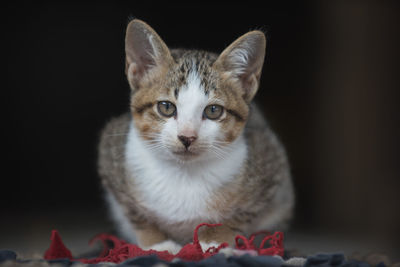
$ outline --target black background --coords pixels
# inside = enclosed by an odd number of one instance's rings
[[[397,246],[400,242],[393,236],[400,236],[400,217],[398,213],[400,180],[399,159],[398,54],[398,5],[394,2],[369,2],[339,1],[330,3],[314,1],[259,5],[254,3],[199,3],[161,4],[155,1],[132,1],[124,3],[72,3],[8,4],[4,10],[5,27],[2,33],[4,75],[2,89],[2,100],[5,111],[2,118],[3,152],[0,199],[4,209],[2,216],[46,211],[50,214],[57,210],[104,210],[96,167],[97,145],[100,130],[109,119],[128,110],[129,88],[124,75],[124,31],[130,17],[140,18],[152,26],[169,46],[201,49],[219,52],[241,35],[250,30],[261,29],[267,33],[268,45],[260,89],[255,97],[288,150],[297,192],[297,209],[294,227],[300,229],[326,228],[330,231],[358,231],[383,237],[385,241]]]

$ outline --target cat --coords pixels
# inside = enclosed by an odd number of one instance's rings
[[[126,76],[131,89],[130,112],[111,120],[101,132],[98,164],[100,176],[112,217],[118,227],[118,231],[127,241],[136,242],[145,249],[167,250],[173,253],[178,252],[182,245],[192,241],[193,230],[200,223],[223,223],[218,228],[203,227],[198,234],[203,250],[226,241],[232,245],[237,234],[247,235],[258,230],[286,229],[293,213],[294,193],[287,157],[283,147],[252,100],[258,89],[266,48],[266,38],[262,31],[250,31],[236,40],[219,55],[214,53],[197,50],[169,49],[156,32],[145,22],[134,18],[127,27],[125,42],[126,60]]]

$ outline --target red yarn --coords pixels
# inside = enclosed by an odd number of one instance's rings
[[[45,252],[44,259],[48,260],[52,259],[67,258],[73,261],[79,261],[84,263],[95,264],[101,262],[109,262],[120,263],[128,259],[140,256],[157,255],[161,260],[170,261],[175,258],[179,258],[188,261],[198,261],[207,258],[216,254],[223,248],[228,247],[228,243],[223,243],[217,247],[212,247],[203,252],[198,237],[198,231],[201,226],[215,227],[222,224],[212,224],[202,223],[194,229],[193,243],[187,244],[176,254],[172,254],[167,251],[143,250],[136,245],[125,242],[112,235],[104,234],[98,235],[91,240],[89,244],[99,240],[103,243],[103,250],[99,257],[92,259],[73,259],[70,251],[65,247],[57,230],[52,230],[51,243],[49,249]],[[243,236],[238,235],[235,240],[237,249],[242,250],[253,250],[257,251],[259,255],[278,255],[283,256],[283,233],[277,232],[273,235],[266,235],[258,249],[254,244],[254,238],[260,234],[266,234],[266,232],[259,232],[250,236],[249,241]],[[266,248],[262,248],[268,240],[271,247]],[[111,250],[106,241],[110,241],[114,244]],[[240,244],[239,240],[243,240],[243,244]]]
[[[51,243],[49,248],[45,253],[44,258],[47,260],[57,259],[64,258],[72,259],[72,255],[70,251],[65,247],[57,230],[53,230],[51,236]]]
[[[283,243],[283,232],[276,232],[272,235],[265,231],[261,231],[255,233],[251,235],[249,239],[246,239],[246,237],[240,235],[236,236],[235,240],[236,244],[236,248],[242,250],[253,250],[257,251],[258,255],[276,255],[283,256],[284,252]],[[254,242],[255,237],[261,234],[266,235],[261,242],[259,248],[255,247]],[[267,241],[269,241],[270,247],[264,249],[264,246]],[[240,240],[242,240],[244,244],[240,244]]]

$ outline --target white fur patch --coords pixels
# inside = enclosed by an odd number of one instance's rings
[[[204,253],[205,252],[210,248],[213,247],[215,248],[219,248],[217,247],[221,244],[214,242],[200,242],[200,244]]]
[[[128,172],[128,176],[131,175],[131,181],[137,190],[141,192],[139,202],[149,210],[153,212],[168,224],[189,221],[217,221],[221,220],[221,214],[217,211],[210,210],[208,206],[207,201],[211,199],[213,193],[226,182],[232,179],[239,172],[247,154],[247,149],[244,140],[242,136],[232,143],[230,148],[230,152],[225,158],[218,160],[213,159],[183,163],[179,163],[176,161],[169,161],[157,156],[155,151],[147,149],[143,141],[140,137],[133,123],[130,128],[126,150],[126,167]]]
[[[200,79],[197,73],[194,71],[190,72],[187,78],[187,85],[182,88],[179,93],[179,97],[177,102],[178,118],[177,116],[178,126],[178,131],[183,129],[186,127],[190,127],[195,129],[199,128],[202,121],[202,116],[204,108],[206,107],[208,102],[208,98],[205,94],[204,90],[201,85]]]
[[[177,117],[168,119],[163,128],[161,136],[163,144],[167,147],[172,147],[174,146],[178,147],[183,146],[178,139],[178,135],[191,136],[195,136],[198,138],[196,143],[206,140],[208,134],[214,135],[214,139],[219,132],[219,127],[218,123],[202,120],[202,117],[204,109],[208,104],[208,97],[205,95],[204,90],[201,86],[197,72],[191,72],[187,78],[187,84],[180,89],[178,99],[176,103],[177,111]],[[207,129],[206,133],[203,131]]]
[[[149,247],[142,248],[145,250],[149,250],[151,249],[159,251],[165,251],[165,250],[171,253],[172,254],[176,254],[181,250],[182,246],[171,240],[165,240],[165,241],[158,243]]]

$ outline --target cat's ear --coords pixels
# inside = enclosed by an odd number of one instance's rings
[[[239,38],[223,51],[214,64],[215,67],[220,71],[222,71],[224,76],[237,82],[239,82],[239,84],[243,90],[243,96],[246,102],[250,103],[258,89],[261,73],[265,55],[266,43],[266,39],[264,33],[260,31],[252,31]]]
[[[128,24],[125,41],[126,63],[126,74],[130,85],[133,90],[138,89],[141,81],[146,78],[150,79],[161,73],[162,69],[168,67],[173,61],[172,57],[168,48],[156,32],[151,27],[141,20],[135,19]]]

